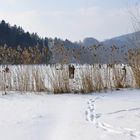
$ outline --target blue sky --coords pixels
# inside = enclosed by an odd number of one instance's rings
[[[132,24],[130,19],[130,15],[128,9],[134,6],[138,0],[2,0],[0,6],[0,19],[3,19],[13,25],[16,24],[21,26],[27,31],[33,32],[37,32],[40,36],[45,37],[53,37],[51,38],[58,37],[64,39],[69,39],[75,41],[81,40],[86,37],[94,37],[100,40],[107,39],[116,36],[127,33],[132,32]]]

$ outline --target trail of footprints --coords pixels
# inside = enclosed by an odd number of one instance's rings
[[[123,128],[119,127],[117,128],[105,123],[99,122],[98,118],[99,119],[101,116],[102,118],[102,114],[99,113],[98,115],[96,112],[96,103],[98,99],[99,101],[100,97],[96,97],[95,99],[89,99],[89,101],[87,103],[87,110],[85,112],[86,117],[86,121],[88,121],[94,124],[96,128],[100,128],[104,130],[105,131],[112,133],[119,134],[129,135],[132,139],[133,140],[140,140],[140,132],[132,129],[127,128]],[[113,111],[112,115],[114,113]]]
[[[85,112],[86,116],[86,120],[92,122],[96,123],[98,118],[102,115],[100,114],[96,114],[95,111],[96,113],[95,108],[95,103],[97,99],[98,101],[99,97],[98,97],[94,99],[89,99],[89,101],[87,103],[88,106],[86,111]]]

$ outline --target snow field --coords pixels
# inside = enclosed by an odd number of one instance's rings
[[[9,95],[4,96],[0,95],[0,139],[5,140],[69,140],[126,140],[140,140],[140,90],[122,90],[122,91],[118,91],[106,93],[101,93],[84,95],[80,94],[79,95],[71,94],[56,95],[52,94],[48,95],[42,93],[41,95],[37,95],[30,93],[22,94],[13,92],[9,92]]]

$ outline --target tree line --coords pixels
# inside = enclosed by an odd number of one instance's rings
[[[48,63],[51,55],[51,53],[48,46],[48,38],[41,38],[35,33],[30,34],[29,32],[25,32],[22,28],[22,27],[14,25],[15,26],[10,26],[10,24],[5,22],[3,19],[0,23],[0,64],[33,64]]]

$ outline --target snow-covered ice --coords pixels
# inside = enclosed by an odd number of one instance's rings
[[[49,95],[44,94],[36,95],[31,93],[25,94],[20,94],[12,92],[8,95],[0,96],[0,140],[140,140],[140,90],[124,90],[120,91],[115,91],[107,93],[101,93],[81,95],[72,94],[56,95],[51,94]]]

